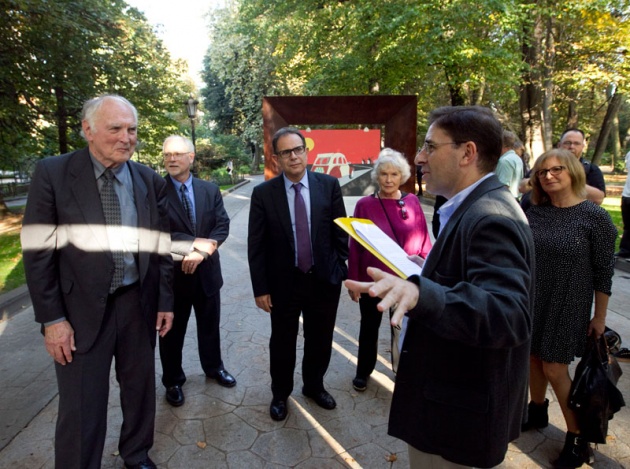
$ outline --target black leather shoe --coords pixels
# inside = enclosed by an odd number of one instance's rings
[[[209,378],[214,379],[222,386],[227,387],[234,387],[236,384],[236,380],[227,370],[223,369],[218,371],[213,374],[207,375]]]
[[[357,391],[362,392],[366,390],[367,388],[367,378],[365,378],[357,376],[353,380],[353,388]]]
[[[166,392],[166,400],[171,406],[178,407],[184,404],[185,399],[184,394],[182,388],[178,385],[174,385],[176,386],[167,387]],[[149,467],[151,466],[146,466]]]
[[[328,410],[333,410],[336,406],[336,402],[332,396],[327,391],[323,390],[319,392],[315,393],[309,393],[303,389],[302,391],[305,396],[310,398],[314,400],[318,406]]]
[[[286,418],[288,413],[287,409],[286,400],[277,399],[273,399],[270,406],[270,415],[273,420],[277,421],[281,421]]]
[[[125,468],[128,469],[157,469],[157,467],[153,461],[149,458],[147,457],[146,459],[136,464],[126,464],[125,462]]]

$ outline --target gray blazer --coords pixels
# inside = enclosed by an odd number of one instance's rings
[[[519,436],[522,413],[526,404],[534,290],[534,244],[527,220],[511,194],[494,175],[477,186],[455,212],[433,246],[420,276],[409,280],[419,282],[420,292],[418,306],[408,313],[408,328],[403,345],[390,414],[389,433],[422,451],[439,455],[458,464],[479,467],[494,467],[504,459],[508,443]]]

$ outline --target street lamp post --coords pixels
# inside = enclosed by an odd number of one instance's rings
[[[191,137],[192,135],[192,140],[193,146],[196,153],[195,134],[195,120],[197,112],[197,108],[199,101],[193,98],[192,93],[188,99],[185,103],[187,114],[191,121],[192,132]]]

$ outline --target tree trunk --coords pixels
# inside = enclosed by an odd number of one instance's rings
[[[577,104],[577,100],[575,96],[570,96],[568,107],[567,121],[566,125],[566,129],[574,129],[578,128],[578,117]]]
[[[68,114],[65,102],[65,95],[63,87],[55,87],[54,90],[57,106],[55,114],[56,114],[58,133],[59,148],[60,154],[64,154],[68,152]]]
[[[545,152],[553,147],[553,118],[552,113],[554,92],[553,72],[555,67],[555,56],[554,23],[553,18],[549,17],[546,22],[544,62],[542,65],[543,97],[542,110],[542,134]]]
[[[542,61],[541,51],[543,34],[540,17],[531,26],[526,25],[524,29],[524,38],[522,48],[523,60],[526,66],[521,82],[520,89],[519,103],[521,120],[521,135],[528,152],[534,159],[544,151],[542,124],[542,102],[541,75],[538,67]]]
[[[250,144],[250,147],[252,151],[252,156],[253,154],[251,169],[252,173],[256,173],[258,170],[259,166],[261,162],[261,158],[260,145],[256,143],[257,144]]]
[[[614,119],[617,115],[622,102],[623,98],[621,93],[615,92],[609,102],[605,117],[604,117],[592,160],[592,163],[599,165],[602,157],[607,145],[608,139],[613,123]]]
[[[451,99],[451,106],[461,106],[465,105],[465,94],[460,86],[449,85],[449,91]]]

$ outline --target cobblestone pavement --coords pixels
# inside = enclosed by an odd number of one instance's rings
[[[331,411],[323,410],[301,395],[300,365],[296,366],[295,390],[289,401],[289,417],[283,422],[271,421],[268,411],[271,395],[268,368],[268,344],[270,324],[267,314],[255,307],[250,284],[246,255],[246,240],[249,200],[253,188],[262,178],[254,177],[251,181],[225,197],[226,208],[232,221],[230,237],[221,248],[225,285],[222,290],[222,350],[226,368],[239,380],[236,387],[227,389],[204,377],[196,351],[195,321],[189,323],[183,363],[189,379],[184,387],[186,403],[175,409],[166,403],[160,382],[161,366],[156,358],[157,412],[155,443],[150,455],[160,468],[178,469],[205,468],[403,468],[408,466],[406,444],[387,435],[387,421],[394,377],[389,364],[389,331],[386,321],[382,322],[377,367],[364,393],[357,393],[350,384],[355,372],[359,321],[358,306],[342,293],[335,332],[333,356],[324,384],[338,402],[337,408]],[[52,363],[45,352],[31,307],[9,319],[0,320],[0,462],[0,468],[53,468],[53,439],[58,400]],[[547,467],[560,451],[564,438],[564,423],[554,395],[550,391],[550,426],[542,431],[528,432],[511,444],[501,469]],[[608,443],[596,449],[596,468],[630,467],[630,410],[625,406],[610,423]],[[607,322],[630,344],[630,273],[616,271]],[[116,450],[121,418],[116,380],[113,374],[110,379],[110,399],[107,440],[102,462],[104,468],[120,468],[124,465]],[[622,363],[623,374],[619,386],[630,404],[630,364]],[[346,197],[347,212],[352,213],[357,197]],[[433,207],[423,204],[429,220]]]

